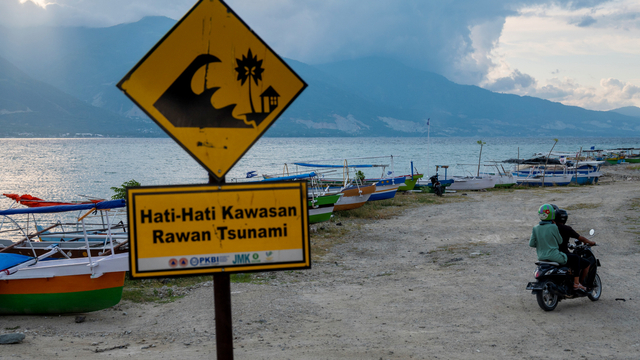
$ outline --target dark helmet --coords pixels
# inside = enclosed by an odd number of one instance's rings
[[[549,204],[554,208],[555,212],[555,218],[554,220],[563,224],[566,223],[566,222],[568,218],[568,214],[566,210],[560,208],[554,204]]]
[[[555,221],[564,224],[568,219],[568,214],[566,210],[562,209],[558,209],[557,213],[556,211],[556,216]]]

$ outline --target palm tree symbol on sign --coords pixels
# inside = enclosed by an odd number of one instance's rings
[[[249,122],[254,120],[257,127],[278,105],[278,100],[279,94],[270,86],[260,95],[261,99],[261,112],[256,112],[253,102],[251,85],[252,79],[257,87],[262,79],[262,74],[265,70],[262,66],[263,60],[258,60],[258,57],[253,55],[251,49],[248,49],[247,55],[242,55],[242,59],[235,58],[237,66],[235,69],[237,73],[237,80],[241,82],[241,87],[248,83],[250,105],[251,109],[251,113],[244,114]],[[265,113],[265,99],[267,102],[267,110]]]

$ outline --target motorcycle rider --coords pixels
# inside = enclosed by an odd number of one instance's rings
[[[529,246],[536,248],[538,260],[545,261],[556,262],[561,265],[566,265],[576,270],[575,274],[579,274],[580,266],[580,258],[576,255],[571,254],[567,255],[559,250],[559,245],[562,244],[562,238],[555,223],[556,216],[554,207],[549,204],[543,204],[538,211],[538,215],[541,221],[533,227],[529,243]],[[586,291],[586,289],[579,281],[579,275],[574,278],[573,290],[579,290]]]
[[[566,221],[568,220],[568,213],[563,209],[558,208],[555,204],[551,204],[556,212],[555,222],[563,241],[559,246],[560,251],[568,255],[573,254],[568,250],[569,241],[572,237],[590,246],[595,246],[596,243],[580,235],[570,226],[566,225]],[[580,280],[582,284],[589,284],[587,277],[589,273],[590,268],[595,265],[595,259],[588,259],[580,257],[580,266],[582,269],[580,276]]]

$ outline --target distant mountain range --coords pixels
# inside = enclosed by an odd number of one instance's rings
[[[610,111],[614,112],[628,116],[635,117],[640,117],[640,108],[633,106],[627,106],[629,107],[624,107],[616,109]]]
[[[134,137],[161,136],[162,132],[150,119],[129,119],[107,110],[93,106],[61,91],[51,85],[33,79],[28,76],[4,59],[0,57],[0,137],[85,137],[106,136],[115,137],[119,136]]]
[[[287,59],[290,66],[310,85],[268,131],[265,136],[425,136],[428,130],[434,136],[640,136],[640,108],[628,107],[607,111],[592,111],[536,98],[496,93],[474,86],[456,84],[437,74],[411,68],[394,61],[380,58],[365,58],[348,61],[314,66]],[[79,134],[100,134],[104,136],[165,136],[162,131],[114,86],[153,46],[176,22],[165,17],[148,17],[134,23],[105,28],[53,28],[41,27],[21,29],[0,28],[0,136],[75,136]]]

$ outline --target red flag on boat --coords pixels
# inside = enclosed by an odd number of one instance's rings
[[[88,204],[95,203],[103,201],[102,199],[98,199],[81,202],[64,202],[46,201],[42,199],[32,196],[28,194],[21,195],[13,194],[2,194],[5,196],[14,200],[19,203],[28,207],[41,207],[48,206],[67,205]]]

